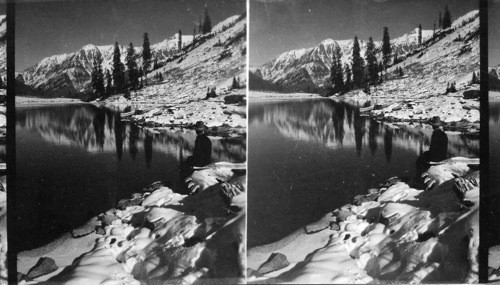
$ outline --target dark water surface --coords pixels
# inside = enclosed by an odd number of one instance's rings
[[[129,198],[132,193],[140,191],[145,187],[155,181],[166,181],[168,186],[180,193],[183,186],[178,170],[179,162],[193,153],[195,133],[176,131],[153,133],[129,123],[121,121],[118,113],[102,108],[84,104],[78,105],[24,107],[16,108],[17,198],[17,232],[19,239],[19,250],[31,249],[46,244],[68,230],[81,225],[90,218],[117,205],[120,199]],[[218,161],[244,162],[246,155],[246,146],[244,142],[231,142],[211,137],[213,146],[212,159]]]
[[[248,247],[274,242],[305,225],[318,219],[326,213],[352,201],[355,195],[366,194],[366,190],[393,176],[398,176],[407,180],[411,185],[415,180],[415,162],[418,156],[429,148],[432,129],[419,126],[409,127],[392,127],[359,115],[359,109],[347,105],[326,100],[302,100],[282,102],[251,102],[249,109],[249,135],[248,228]],[[477,157],[479,153],[479,140],[468,139],[458,134],[448,134],[449,142],[449,155],[472,157]]]
[[[500,185],[500,162],[500,102],[491,102],[489,108],[490,115],[489,122],[489,134],[490,138],[489,143],[489,195],[488,200],[490,212],[489,223],[490,242],[494,245],[500,244]]]

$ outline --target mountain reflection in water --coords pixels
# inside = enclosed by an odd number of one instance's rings
[[[430,127],[417,125],[409,126],[396,126],[382,123],[360,115],[359,108],[326,100],[305,100],[270,102],[251,102],[249,109],[249,193],[248,242],[250,247],[275,241],[307,224],[321,218],[325,213],[352,201],[354,195],[365,194],[366,190],[393,176],[405,178],[411,184],[416,180],[415,159],[429,148],[432,131]],[[474,157],[479,156],[479,140],[468,138],[462,135],[449,133],[448,155]]]
[[[16,112],[16,129],[36,133],[45,141],[56,145],[78,147],[92,153],[103,152],[116,152],[117,158],[121,159],[125,149],[134,160],[140,148],[144,149],[146,161],[150,164],[152,157],[152,147],[159,151],[171,154],[177,154],[177,159],[191,155],[194,148],[194,142],[196,135],[191,131],[178,131],[155,133],[150,132],[133,124],[122,122],[119,113],[105,108],[100,108],[89,105],[69,105],[65,106],[49,106],[22,108],[18,108]],[[232,161],[240,161],[245,159],[245,147],[244,142],[234,142],[226,140],[212,139],[213,147],[213,159],[217,161],[227,160]]]
[[[77,105],[35,106],[16,108],[16,165],[17,215],[20,222],[17,230],[21,250],[37,247],[47,243],[68,230],[81,225],[90,218],[117,205],[119,200],[125,198],[156,181],[163,181],[174,190],[182,192],[183,186],[178,168],[179,163],[192,154],[196,136],[193,131],[181,130],[153,132],[121,120],[119,113],[107,109],[85,104]],[[212,151],[212,161],[242,162],[246,160],[246,148],[245,141],[237,141],[218,138],[211,138],[213,146]]]

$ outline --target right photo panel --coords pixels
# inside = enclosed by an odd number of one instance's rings
[[[480,128],[479,93],[480,47],[479,0],[359,1],[300,0],[288,1],[250,0],[248,146],[248,236],[247,279],[249,283],[478,283]],[[491,105],[492,123],[498,127],[500,105]],[[499,80],[494,67],[491,72]]]

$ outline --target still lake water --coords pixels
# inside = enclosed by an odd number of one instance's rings
[[[415,162],[418,156],[429,148],[432,129],[418,126],[394,128],[359,115],[359,108],[326,100],[296,100],[298,101],[252,102],[249,107],[248,153],[248,246],[251,247],[276,241],[305,225],[318,219],[328,212],[352,201],[355,195],[366,194],[366,190],[393,176],[398,176],[406,180],[412,185],[416,180]],[[448,150],[450,155],[472,157],[479,157],[479,140],[466,138],[459,134],[448,134],[449,142]]]
[[[496,245],[500,244],[500,208],[497,206],[500,205],[500,177],[498,174],[500,171],[500,102],[491,102],[489,105],[489,160],[489,196],[487,200],[489,204],[490,213],[488,226],[489,224],[490,241],[492,245]]]
[[[77,105],[40,106],[20,107],[16,108],[16,121],[17,221],[16,229],[19,240],[19,250],[26,250],[46,244],[71,229],[85,223],[88,219],[117,205],[120,199],[129,198],[132,193],[139,192],[145,187],[156,181],[164,181],[174,190],[182,192],[183,186],[178,170],[179,162],[192,154],[196,135],[192,132],[171,131],[158,133],[152,133],[133,124],[121,121],[118,113],[107,109],[85,104]],[[244,162],[246,158],[246,144],[242,142],[212,138],[212,161]]]

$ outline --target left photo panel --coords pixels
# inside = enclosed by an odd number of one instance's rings
[[[247,27],[246,0],[219,0],[203,2],[196,0],[176,1],[145,0],[139,1],[28,1],[15,4],[15,116],[16,171],[15,228],[10,230],[16,241],[18,282],[41,282],[90,284],[120,281],[124,284],[191,284],[201,281],[217,284],[245,283],[246,253],[246,143]],[[5,162],[5,139],[0,146],[0,162]],[[0,135],[4,137],[5,119],[0,117]],[[0,78],[5,78],[5,65],[0,65]],[[4,44],[0,43],[0,56],[5,55]],[[5,17],[1,17],[0,28],[4,31]],[[5,203],[5,192],[1,191],[0,202]],[[2,255],[4,246],[2,231]]]

